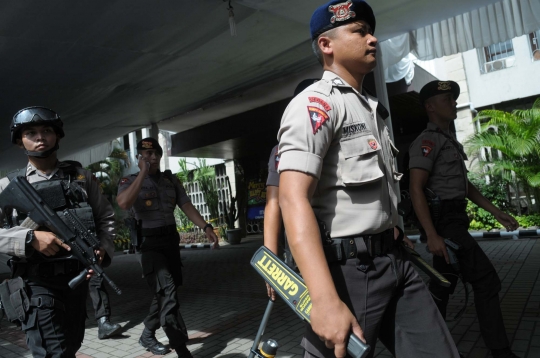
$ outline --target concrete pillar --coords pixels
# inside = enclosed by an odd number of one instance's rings
[[[146,127],[148,128],[142,128],[141,131],[142,138],[145,138],[152,137],[150,133],[150,128]]]
[[[136,147],[137,143],[136,142],[136,133],[134,132],[132,132],[128,134],[129,140],[129,148],[130,158],[129,158],[132,164],[133,163],[136,167],[137,165],[137,161],[136,156],[137,152]]]

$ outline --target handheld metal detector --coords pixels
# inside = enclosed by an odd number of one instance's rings
[[[310,313],[312,306],[311,299],[307,287],[304,283],[303,279],[291,269],[268,249],[263,246],[256,251],[251,260],[251,264],[254,268],[299,317],[310,323]],[[347,350],[348,354],[355,358],[361,358],[366,357],[370,350],[370,346],[365,344],[355,335],[351,334],[348,341]]]

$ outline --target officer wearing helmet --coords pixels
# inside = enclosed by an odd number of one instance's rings
[[[137,249],[141,254],[141,264],[144,276],[154,296],[150,307],[150,311],[144,322],[145,327],[139,340],[140,344],[154,354],[163,355],[170,351],[156,339],[155,332],[161,326],[169,339],[170,345],[181,358],[191,358],[192,356],[186,345],[188,338],[187,330],[180,312],[180,307],[176,291],[178,286],[182,284],[181,260],[179,249],[179,237],[174,216],[174,211],[177,205],[197,227],[202,229],[215,248],[219,248],[218,238],[213,231],[212,225],[206,222],[191,202],[181,182],[168,170],[161,172],[159,168],[163,150],[155,138],[145,138],[137,143],[139,173],[120,179],[117,201],[121,209],[133,211],[137,220],[141,222],[140,234],[142,241]]]
[[[12,275],[14,279],[21,278],[24,283],[19,294],[28,296],[29,305],[24,305],[24,313],[20,322],[22,330],[25,332],[28,346],[34,357],[74,357],[83,342],[86,314],[86,301],[88,286],[86,282],[73,289],[69,289],[68,282],[80,273],[84,268],[78,261],[70,256],[69,247],[51,232],[42,227],[32,230],[19,225],[26,213],[16,212],[4,212],[0,207],[0,220],[11,223],[10,227],[0,229],[0,252],[12,256],[11,263]],[[45,107],[29,107],[21,110],[14,115],[11,127],[11,141],[23,150],[28,157],[28,164],[23,168],[12,172],[0,180],[0,192],[4,190],[11,179],[17,176],[24,176],[44,198],[49,190],[61,188],[65,197],[50,204],[56,212],[68,208],[76,213],[90,230],[94,230],[100,242],[100,247],[96,254],[102,266],[109,266],[114,253],[113,236],[113,210],[110,204],[101,193],[99,182],[89,171],[58,160],[57,155],[60,140],[64,137],[63,123],[57,113]],[[87,277],[92,275],[91,270]]]

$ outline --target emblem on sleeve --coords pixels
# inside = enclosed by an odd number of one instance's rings
[[[432,149],[432,147],[425,145],[423,146],[421,146],[422,152],[424,157],[427,157],[431,151]]]
[[[330,104],[329,106],[327,103],[327,102],[317,97],[308,97],[308,100],[312,103],[317,103],[321,105],[324,109],[327,112],[331,110]]]
[[[369,139],[368,142],[369,146],[374,150],[376,150],[378,148],[378,144],[376,140],[374,139]]]
[[[126,178],[122,178],[120,181],[120,185],[121,185],[129,181],[130,180]]]
[[[433,141],[424,139],[423,141],[422,139],[422,145],[431,147],[431,148],[435,147],[435,143]]]
[[[275,160],[275,169],[277,170],[279,165],[280,157],[278,153],[276,151]]]
[[[310,119],[311,124],[313,129],[313,134],[317,134],[316,133],[329,118],[328,114],[324,111],[316,107],[309,106],[307,107]]]
[[[351,0],[347,0],[346,2],[333,5],[329,5],[328,11],[334,13],[330,20],[332,24],[338,21],[345,21],[351,18],[355,18],[356,14],[351,8],[353,4]]]

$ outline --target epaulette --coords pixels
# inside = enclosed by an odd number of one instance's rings
[[[26,175],[27,167],[25,167],[23,168],[14,170],[10,172],[6,175],[10,182],[13,179],[18,176],[22,176],[25,177]]]
[[[318,92],[328,97],[331,93],[332,89],[333,86],[331,82],[327,80],[322,79],[306,88],[306,91]]]

